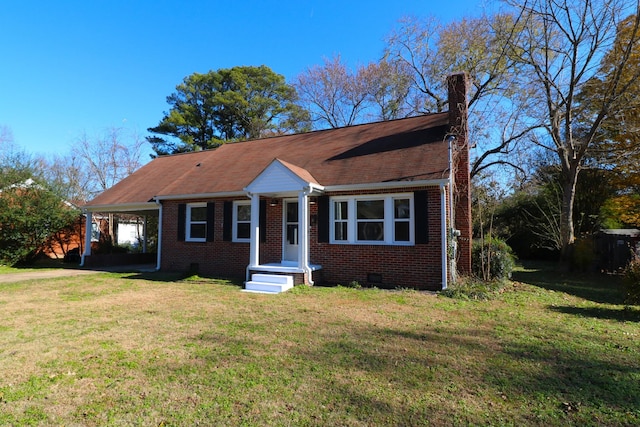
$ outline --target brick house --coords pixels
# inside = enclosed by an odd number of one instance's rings
[[[457,272],[470,272],[471,219],[470,215],[469,154],[467,138],[467,78],[464,73],[449,76],[449,111],[403,119],[226,144],[216,149],[161,157],[155,159],[84,206],[89,222],[93,212],[115,212],[158,216],[158,238],[157,269],[167,271],[196,271],[200,274],[246,278],[246,289],[266,290],[285,289],[293,284],[342,283],[357,281],[362,284],[436,290],[445,288]],[[84,245],[83,264],[91,261],[90,245]]]

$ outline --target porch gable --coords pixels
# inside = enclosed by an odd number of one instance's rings
[[[261,194],[280,195],[296,193],[309,189],[310,187],[318,189],[322,188],[309,172],[304,169],[291,164],[277,158],[275,158],[244,190],[251,194]]]

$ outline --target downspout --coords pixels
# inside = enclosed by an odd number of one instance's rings
[[[441,253],[442,275],[442,290],[447,289],[448,277],[448,240],[447,217],[446,199],[445,184],[440,184],[441,202]]]
[[[454,228],[453,194],[453,187],[455,184],[455,174],[453,168],[453,143],[456,139],[455,134],[447,136],[448,145],[448,149],[449,175],[449,224],[452,229]]]
[[[301,198],[305,205],[304,210],[305,213],[304,218],[300,218],[303,220],[303,224],[300,224],[300,229],[304,231],[304,247],[302,251],[303,255],[302,264],[302,269],[308,280],[309,285],[313,286],[314,282],[312,276],[312,270],[309,264],[310,248],[309,223],[309,209],[308,205],[309,201],[309,196],[313,190],[311,186],[308,186],[302,193]]]
[[[449,226],[447,230],[447,237],[450,241],[451,256],[448,260],[452,278],[454,282],[457,280],[457,269],[456,265],[457,255],[457,237],[461,234],[455,227],[454,193],[455,177],[455,172],[453,166],[453,144],[457,139],[455,135],[451,134],[447,136],[449,161],[449,180],[448,187],[449,205],[448,209],[449,213]]]
[[[158,226],[157,249],[157,260],[156,271],[159,271],[161,267],[162,237],[163,210],[163,206],[161,202],[157,199],[155,199],[155,203],[158,205],[159,209]],[[145,235],[145,241],[146,239],[146,233]]]

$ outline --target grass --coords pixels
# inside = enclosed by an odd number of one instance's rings
[[[56,259],[44,258],[39,260],[33,264],[22,266],[10,266],[0,263],[0,274],[7,274],[18,273],[28,271],[39,271],[49,269],[58,269],[62,268],[69,269],[78,268],[78,263],[66,263],[61,259]]]
[[[388,425],[640,425],[640,309],[620,305],[619,284],[615,278],[563,275],[537,265],[519,269],[512,282],[496,297],[487,301],[463,300],[408,290],[390,291],[371,289],[301,287],[277,296],[241,293],[237,284],[203,278],[180,279],[175,276],[108,274],[0,285],[0,425],[143,425],[153,426],[230,425],[361,426]]]

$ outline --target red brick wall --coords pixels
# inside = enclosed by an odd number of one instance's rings
[[[215,275],[226,277],[244,278],[249,260],[250,243],[223,241],[223,234],[224,202],[235,199],[218,199],[210,200],[195,199],[180,201],[163,201],[163,210],[161,266],[162,270],[177,271],[189,271],[193,263],[198,265],[198,272],[207,275]],[[203,202],[213,201],[215,205],[214,242],[198,242],[178,241],[178,204],[183,203]],[[280,262],[282,253],[282,200],[275,206],[270,206],[267,198],[267,241],[260,244],[260,263]]]
[[[448,80],[450,133],[457,136],[453,148],[453,166],[455,174],[454,187],[454,203],[455,228],[461,232],[458,242],[457,268],[460,273],[468,275],[471,271],[471,249],[472,235],[471,212],[469,151],[468,130],[468,101],[467,96],[469,81],[467,75],[463,73],[450,76]]]
[[[311,263],[322,265],[322,280],[328,283],[346,285],[353,281],[357,281],[362,285],[368,284],[380,287],[409,287],[420,289],[439,290],[442,286],[441,251],[441,240],[440,191],[438,187],[429,187],[428,192],[428,220],[429,240],[427,244],[418,244],[411,246],[366,245],[350,245],[323,243],[317,242],[317,230],[312,227],[311,242]],[[383,283],[367,283],[369,273],[380,275]],[[414,191],[416,188],[374,193],[378,194]],[[370,190],[359,194],[373,194]]]
[[[213,242],[196,242],[178,241],[178,204],[183,203],[201,202],[205,200],[163,201],[161,270],[178,271],[189,271],[192,264],[198,264],[198,273],[205,275],[215,275],[221,277],[231,277],[244,278],[245,270],[249,262],[249,243],[239,243],[223,241],[223,213],[224,199],[215,199],[215,233]]]
[[[318,243],[317,232],[317,204],[310,205],[311,227],[310,258],[312,263],[322,265],[322,270],[313,274],[314,281],[345,285],[353,281],[366,285],[368,273],[380,274],[383,283],[371,283],[380,287],[408,287],[437,290],[441,288],[440,192],[438,187],[428,188],[429,243],[411,246],[349,245]],[[249,243],[223,242],[223,208],[225,199],[215,199],[215,225],[214,242],[200,243],[178,241],[178,204],[202,201],[204,200],[163,201],[162,270],[188,271],[192,264],[198,264],[198,273],[205,275],[244,278],[249,259]],[[279,262],[282,256],[282,200],[275,206],[271,206],[267,198],[267,241],[260,244],[260,263]],[[416,189],[402,189],[406,192]],[[374,192],[381,195],[386,192]]]

